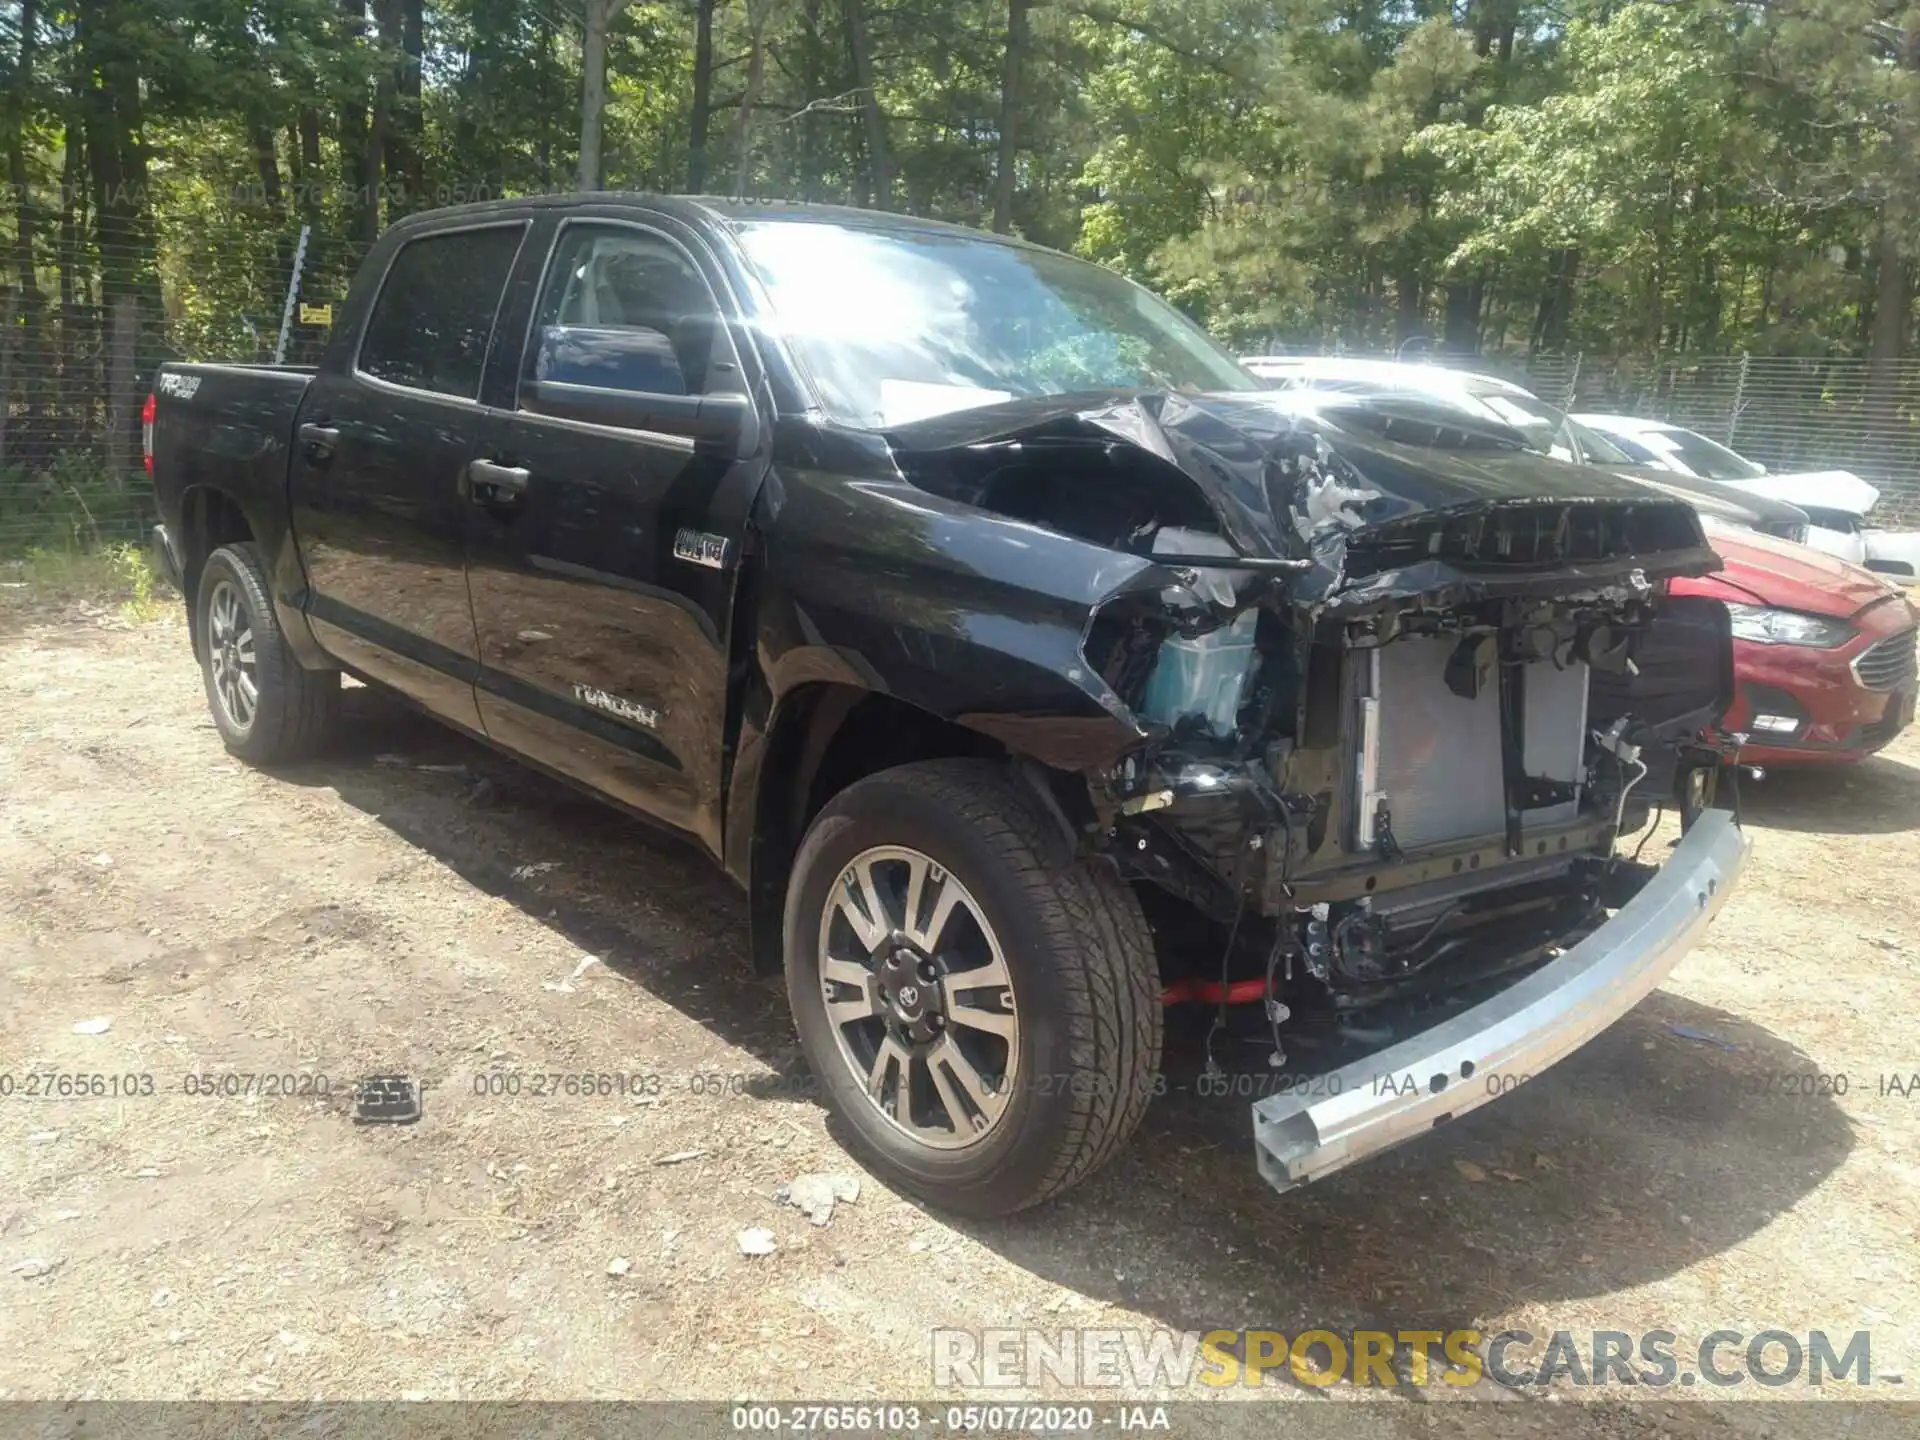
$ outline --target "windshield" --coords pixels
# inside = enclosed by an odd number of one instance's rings
[[[742,225],[739,239],[768,293],[781,327],[832,419],[853,427],[886,428],[948,412],[1010,399],[1108,389],[1259,390],[1259,383],[1200,329],[1151,293],[1110,271],[1052,252],[959,234],[924,231],[885,232],[810,222],[776,221]]]
[[[1624,453],[1636,464],[1649,465],[1659,468],[1673,468],[1663,452],[1654,450],[1646,442],[1644,436],[1624,433],[1612,429],[1606,435],[1606,440]]]
[[[1569,418],[1565,419],[1565,431],[1577,440],[1586,463],[1598,465],[1627,465],[1637,463],[1632,455],[1598,432]]]
[[[1640,437],[1643,444],[1657,452],[1663,460],[1701,478],[1723,481],[1755,479],[1765,474],[1764,469],[1704,436],[1687,430],[1675,428],[1643,431]]]

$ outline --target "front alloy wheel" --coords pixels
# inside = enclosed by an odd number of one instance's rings
[[[864,850],[847,865],[830,892],[819,927],[819,971],[826,1009],[840,1056],[881,1116],[923,1144],[947,1150],[977,1144],[1004,1118],[1019,1069],[1019,1021],[1013,986],[1001,945],[977,901],[961,882],[923,852],[905,846],[880,846]]]
[[[1074,838],[1008,766],[987,760],[944,759],[911,763],[868,776],[835,795],[815,817],[792,862],[785,907],[783,943],[788,994],[803,1050],[838,1121],[836,1137],[885,1183],[949,1210],[977,1217],[1003,1216],[1058,1195],[1113,1158],[1141,1119],[1157,1086],[1161,1013],[1153,943],[1137,898],[1111,867],[1079,856]]]

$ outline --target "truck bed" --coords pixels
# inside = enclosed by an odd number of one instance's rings
[[[200,487],[232,497],[249,517],[255,535],[278,536],[287,533],[286,492],[290,452],[301,403],[315,370],[305,366],[169,363],[162,366],[154,386],[153,479],[163,521],[171,533],[180,533],[193,490]]]
[[[155,534],[155,554],[165,574],[179,583],[191,611],[198,576],[181,563],[183,555],[202,554],[207,548],[182,545],[189,537],[233,528],[219,520],[217,511],[237,507],[245,519],[245,529],[264,542],[278,602],[300,589],[300,567],[292,541],[287,489],[295,431],[304,397],[316,370],[306,366],[169,363],[162,366],[154,382],[150,464],[161,524]],[[305,629],[290,613],[282,623]]]

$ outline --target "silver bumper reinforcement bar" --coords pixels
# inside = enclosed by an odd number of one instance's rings
[[[1488,1000],[1403,1042],[1314,1081],[1311,1095],[1285,1094],[1264,1099],[1252,1107],[1256,1158],[1263,1178],[1282,1192],[1316,1180],[1469,1112],[1561,1060],[1626,1013],[1660,983],[1694,944],[1727,898],[1751,846],[1727,810],[1708,810],[1697,819],[1660,871],[1606,923],[1557,958]]]

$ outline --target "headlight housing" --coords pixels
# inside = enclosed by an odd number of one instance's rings
[[[1728,603],[1732,633],[1737,638],[1760,644],[1829,648],[1842,644],[1854,634],[1853,628],[1843,621],[1794,611]]]

